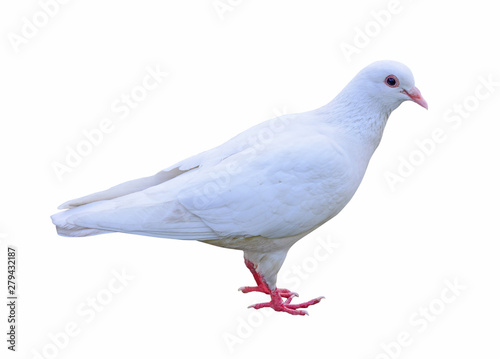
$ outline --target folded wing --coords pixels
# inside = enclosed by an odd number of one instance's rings
[[[338,146],[334,146],[329,138],[316,132],[307,133],[300,129],[300,136],[293,130],[280,133],[271,141],[260,146],[251,146],[236,138],[219,147],[188,159],[154,176],[128,182],[98,193],[65,203],[61,208],[70,208],[51,217],[60,234],[70,236],[82,236],[112,232],[119,232],[180,239],[207,240],[226,238],[261,236],[269,238],[281,238],[304,233],[320,225],[338,213],[353,195],[355,189],[348,187],[350,172],[349,162]]]

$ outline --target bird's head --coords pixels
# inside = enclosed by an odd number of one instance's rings
[[[356,84],[357,88],[373,100],[392,111],[405,101],[410,100],[427,109],[428,106],[415,84],[412,72],[406,65],[395,61],[384,60],[375,62],[369,65],[360,71],[353,80]]]

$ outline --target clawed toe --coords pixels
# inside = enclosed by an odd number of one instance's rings
[[[285,289],[280,289],[278,288],[277,290],[279,295],[284,298],[291,298],[300,296],[298,294],[298,293],[290,291],[291,290]]]
[[[243,293],[258,292],[260,292],[266,294],[271,294],[270,290],[266,287],[263,285],[259,285],[261,286],[244,286],[237,289]],[[291,290],[278,288],[276,290],[279,295],[283,298],[287,298],[295,296],[298,297],[299,295],[295,292],[289,291]]]
[[[306,308],[312,305],[319,303],[325,297],[320,297],[310,300],[306,302],[295,304],[291,304],[292,299],[297,296],[296,293],[291,293],[284,301],[280,295],[276,290],[271,293],[271,301],[264,303],[259,303],[251,305],[247,308],[259,309],[267,307],[271,308],[277,311],[285,312],[294,315],[308,315],[308,312],[304,310],[300,310],[299,308]]]

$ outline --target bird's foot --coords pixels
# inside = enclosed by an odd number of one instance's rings
[[[260,303],[249,306],[249,308],[261,309],[267,307],[274,309],[276,311],[280,311],[288,313],[292,315],[308,315],[308,312],[304,310],[300,310],[300,308],[306,308],[312,305],[319,303],[324,297],[319,297],[308,301],[303,303],[295,304],[291,304],[291,300],[296,296],[294,293],[288,296],[286,300],[282,300],[282,295],[278,291],[278,289],[276,289],[271,292],[271,301],[266,303]]]
[[[259,292],[271,295],[271,291],[268,285],[260,273],[258,273],[253,263],[246,259],[245,258],[245,263],[247,267],[251,272],[258,286],[248,286],[240,287],[238,290],[244,293],[255,292]],[[283,289],[277,288],[276,290],[282,298],[288,298],[291,296],[298,296],[298,294],[287,289]]]
[[[248,286],[240,287],[238,290],[244,293],[255,292],[260,292],[266,294],[271,294],[271,292],[267,286],[263,284],[258,285],[260,286]],[[294,296],[298,297],[298,294],[287,289],[281,288],[276,288],[277,293],[283,298],[289,298]]]

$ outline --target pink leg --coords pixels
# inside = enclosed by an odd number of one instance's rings
[[[307,311],[303,310],[299,310],[299,308],[306,308],[311,305],[318,304],[323,297],[319,297],[303,303],[297,304],[291,304],[291,300],[298,295],[297,294],[286,289],[277,289],[271,290],[263,278],[255,269],[255,265],[250,261],[245,259],[245,263],[256,280],[257,286],[255,287],[242,287],[238,289],[245,293],[256,291],[271,295],[271,301],[266,303],[260,303],[249,306],[249,308],[253,308],[258,309],[266,307],[272,308],[276,311],[280,311],[295,315],[308,315]],[[286,297],[286,301],[282,299]]]
[[[244,293],[255,292],[261,292],[267,294],[272,294],[268,286],[265,282],[262,276],[257,272],[253,263],[246,259],[245,260],[245,264],[252,274],[258,286],[249,286],[241,287],[238,289]],[[282,289],[276,288],[279,295],[284,298],[288,298],[292,296],[298,296],[298,293],[292,292],[287,289]]]

